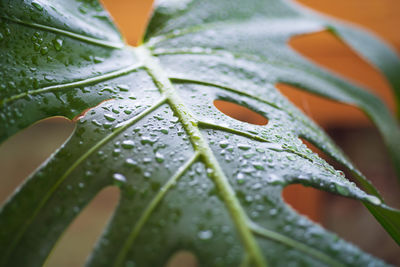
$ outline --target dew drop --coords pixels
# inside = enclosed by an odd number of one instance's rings
[[[56,51],[60,51],[62,47],[63,43],[63,40],[58,38],[56,39],[55,39],[52,41],[55,49]]]
[[[104,58],[102,58],[97,56],[93,58],[93,61],[96,63],[100,63],[104,61]]]
[[[160,163],[164,162],[164,158],[165,159],[163,155],[161,153],[157,152],[155,155],[155,158],[158,163]]]
[[[121,146],[125,149],[132,149],[134,146],[135,145],[134,141],[130,140],[124,140],[121,144]]]
[[[221,148],[226,148],[229,144],[227,140],[222,140],[224,141],[220,141],[219,144]]]
[[[336,188],[337,192],[341,194],[341,195],[348,196],[349,194],[349,189],[343,186],[336,184]]]
[[[236,177],[236,180],[238,184],[243,184],[245,181],[245,175],[242,173],[238,173]]]
[[[269,212],[269,213],[271,216],[275,216],[278,212],[278,210],[273,208],[274,209],[270,209]]]
[[[124,84],[119,84],[118,86],[117,84],[117,88],[121,91],[129,91],[129,86]]]
[[[293,155],[289,155],[288,154],[287,159],[291,161],[295,161],[296,159]]]
[[[344,172],[340,170],[336,170],[336,174],[341,177],[345,177],[345,176]]]
[[[125,164],[129,166],[137,166],[137,162],[131,158],[127,158],[125,161]]]
[[[382,203],[382,202],[378,197],[370,195],[369,195],[365,197],[366,200],[372,204],[377,205],[381,205]]]
[[[37,10],[42,11],[43,9],[42,5],[39,3],[35,1],[33,1],[32,4]]]
[[[237,147],[242,150],[246,151],[250,149],[250,146],[246,144],[238,144]]]
[[[114,173],[113,175],[114,183],[115,185],[120,186],[126,182],[126,177],[123,175],[119,173]]]
[[[140,141],[142,145],[148,144],[153,145],[157,140],[158,139],[153,139],[147,136],[143,136],[141,139],[141,141]]]
[[[212,238],[213,234],[214,233],[210,230],[206,230],[198,232],[198,235],[199,239],[204,240],[208,240]]]
[[[105,119],[111,122],[114,121],[115,121],[115,117],[113,115],[109,114],[104,114]]]
[[[262,163],[258,162],[255,162],[252,164],[255,169],[260,170],[265,170],[265,169]]]
[[[46,55],[48,52],[48,48],[45,46],[40,49],[40,53],[43,55]]]

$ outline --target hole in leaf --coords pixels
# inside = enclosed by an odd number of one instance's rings
[[[337,170],[343,172],[344,176],[355,183],[362,189],[359,182],[356,180],[351,172],[347,167],[336,160],[335,159],[324,152],[311,142],[304,138],[300,138],[302,141],[309,149],[315,153],[329,164],[335,168],[335,170]]]
[[[306,187],[299,184],[293,184],[283,188],[283,199],[300,214],[304,215],[317,222],[327,229],[338,234],[342,238],[357,245],[363,250],[370,253],[375,256],[385,259],[388,263],[397,264],[400,262],[398,255],[398,247],[395,243],[363,205],[360,201],[336,195],[310,187]]]
[[[166,267],[196,267],[198,266],[198,262],[196,256],[191,252],[182,250],[173,254],[166,264]]]
[[[98,194],[79,215],[66,230],[48,258],[45,263],[46,267],[54,266],[83,266],[88,256],[91,252],[100,235],[103,231],[117,204],[119,199],[120,191],[115,187],[107,187]]]
[[[246,107],[230,102],[222,100],[215,100],[214,103],[215,107],[220,111],[226,115],[237,120],[244,122],[257,125],[265,125],[268,123],[268,119],[256,112]]]
[[[319,125],[325,128],[335,127],[339,125],[352,127],[363,126],[372,126],[372,122],[368,118],[362,111],[354,106],[348,105],[324,98],[289,85],[281,83],[276,84],[276,86],[280,91],[284,95],[295,105],[305,113],[309,117],[315,121]]]
[[[298,184],[293,184],[286,186],[283,190],[282,195],[285,202],[291,206],[299,213],[307,217],[315,222],[322,223],[322,201],[321,203],[322,195],[322,191],[311,187],[306,187],[302,185]]]
[[[383,99],[387,103],[391,110],[394,110],[395,104],[390,86],[385,77],[376,69],[370,64],[358,55],[345,43],[328,31],[323,31],[321,32],[297,36],[292,38],[289,43],[292,48],[304,56],[312,61],[348,78],[357,82],[368,88]]]
[[[317,154],[318,154],[318,156],[327,161],[334,160],[326,154],[309,141],[307,139],[303,138],[300,137],[300,138],[305,145],[313,152]]]
[[[16,134],[0,145],[0,168],[1,172],[0,177],[0,203],[3,203],[26,178],[32,172],[41,164],[58,148],[67,140],[73,131],[75,124],[63,117],[55,117],[40,121]]]
[[[390,157],[387,152],[385,145],[377,129],[372,127],[347,128],[338,127],[327,131],[335,142],[353,162],[356,167],[367,177],[380,192],[388,205],[396,208],[400,208],[400,196],[398,192],[399,187],[396,175],[391,163]],[[347,177],[351,178],[351,174],[346,171],[345,167],[333,160],[329,163],[337,169],[339,168],[343,169]]]
[[[106,9],[112,16],[116,24],[123,34],[122,34],[129,44],[134,45],[138,45],[144,33],[149,17],[152,7],[153,1],[149,0],[146,1],[142,0],[122,0],[118,1],[112,0],[101,0],[102,4],[106,7]]]
[[[344,0],[334,1],[306,0],[294,0],[297,2],[308,7],[320,12],[326,13],[330,15],[362,25],[372,30],[388,41],[395,44],[399,52],[399,45],[400,37],[397,30],[400,19],[398,15],[398,11],[400,8],[400,2],[396,0],[371,0],[367,1],[363,0],[356,0],[348,1]]]

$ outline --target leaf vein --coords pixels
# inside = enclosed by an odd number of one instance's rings
[[[311,247],[293,239],[286,236],[270,230],[264,228],[258,225],[251,221],[250,226],[251,230],[258,235],[276,241],[285,245],[296,249],[318,260],[328,264],[331,266],[345,266],[345,265],[329,256]]]
[[[30,95],[35,95],[52,91],[59,90],[76,87],[82,86],[90,84],[96,83],[118,77],[130,73],[143,66],[140,64],[136,64],[124,68],[101,75],[93,77],[83,80],[67,83],[54,85],[41,88],[32,90],[16,95],[0,100],[0,106],[4,105]]]
[[[200,156],[200,152],[196,152],[185,164],[180,167],[177,171],[158,192],[149,204],[141,215],[139,219],[132,230],[129,234],[127,239],[120,250],[113,266],[121,266],[127,254],[129,249],[133,244],[137,236],[142,228],[145,224],[148,219],[167,193],[173,186],[184,174]]]
[[[164,103],[165,103],[166,99],[167,98],[163,97],[153,105],[141,113],[136,116],[127,123],[122,126],[117,128],[110,134],[105,137],[97,143],[87,151],[73,163],[55,183],[51,188],[44,196],[40,202],[33,211],[31,216],[27,219],[21,229],[15,235],[15,237],[4,254],[6,256],[3,258],[5,262],[9,256],[18,243],[29,226],[33,221],[50,198],[55,192],[56,190],[69,175],[87,158],[101,147],[110,141],[119,134],[127,128],[147,115],[156,109]]]
[[[3,16],[1,18],[15,23],[30,27],[48,31],[63,35],[72,38],[92,44],[109,48],[120,49],[126,46],[122,43],[117,43],[109,41],[99,39],[72,32],[66,30],[60,29],[53,27],[32,22],[28,22],[15,18],[11,18]]]

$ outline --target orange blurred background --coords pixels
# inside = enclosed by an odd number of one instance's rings
[[[327,32],[324,32],[293,38],[290,44],[296,50],[319,64],[327,67],[369,88],[383,99],[394,111],[394,102],[389,85],[383,76],[371,66],[355,54],[344,44]],[[391,44],[399,54],[400,50],[400,35],[398,31],[400,27],[400,0],[337,0],[333,1],[309,0],[299,0],[297,2],[342,19],[350,21],[367,28],[374,32]],[[279,89],[298,106],[322,126],[327,127],[336,125],[357,126],[371,125],[364,114],[353,107],[342,105],[313,96],[285,85],[279,85]],[[134,45],[138,44],[145,28],[146,22],[151,11],[152,0],[103,0],[104,4],[111,14],[129,44]]]
[[[395,178],[378,135],[364,114],[355,108],[323,99],[280,84],[279,89],[294,103],[320,125],[324,127],[333,138],[341,144],[350,157],[368,177],[375,177],[374,182],[383,194],[396,195],[388,198],[389,203],[399,206],[398,197],[399,187],[396,182],[389,182]],[[291,186],[284,190],[285,200],[301,213],[306,215],[373,254],[384,258],[393,264],[400,264],[397,246],[358,202],[330,196],[320,191],[300,186]],[[0,147],[0,168],[5,176],[1,178],[0,201],[4,200],[26,176],[50,155],[69,135],[73,128],[73,124],[64,120],[53,119],[33,126],[12,138]],[[394,103],[389,85],[382,75],[367,63],[352,52],[348,47],[326,32],[293,38],[290,43],[292,47],[310,59],[367,87],[383,98],[393,111]],[[400,51],[400,0],[299,0],[298,2],[341,19],[352,21],[371,30],[390,43],[399,55]],[[47,266],[77,266],[83,263],[97,237],[100,233],[118,201],[118,191],[106,188],[84,211],[71,226],[61,240],[47,263]],[[134,45],[140,42],[151,10],[152,0],[102,0],[104,4],[115,20],[128,43]],[[352,233],[358,231],[358,237]],[[379,246],[370,246],[374,242]],[[364,233],[368,231],[368,238]],[[367,154],[372,156],[365,158]]]

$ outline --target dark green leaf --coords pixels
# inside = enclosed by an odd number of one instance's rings
[[[88,266],[161,266],[176,251],[183,249],[193,250],[203,266],[252,265],[256,266],[315,265],[386,265],[296,213],[281,198],[282,189],[290,183],[300,183],[362,201],[396,241],[400,241],[399,212],[386,206],[377,191],[332,142],[322,130],[284,98],[275,88],[275,83],[282,82],[343,102],[358,106],[367,113],[377,125],[396,163],[400,163],[399,151],[400,131],[396,121],[378,98],[355,85],[308,62],[289,48],[286,43],[291,36],[330,28],[383,71],[398,93],[399,60],[383,43],[360,31],[295,8],[284,1],[242,1],[224,0],[162,1],[157,5],[143,44],[135,49],[124,44],[107,15],[96,1],[1,1],[0,42],[0,140],[4,140],[16,132],[39,120],[50,116],[61,115],[77,121],[77,126],[72,137],[17,191],[0,211],[0,266],[37,266],[43,263],[56,241],[70,223],[100,190],[108,186],[118,186],[121,191],[120,203],[106,231],[88,261]],[[261,126],[238,121],[223,114],[213,104],[213,100],[224,100],[244,106],[267,118],[269,124]],[[361,185],[362,190],[306,147],[299,138],[307,139],[348,168]],[[365,46],[366,40],[372,42],[374,50]]]

